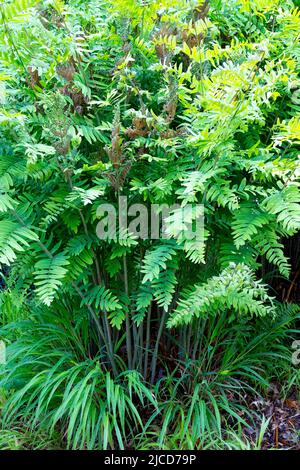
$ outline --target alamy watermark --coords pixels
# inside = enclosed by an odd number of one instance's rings
[[[294,349],[295,350],[292,355],[292,361],[293,365],[299,365],[300,363],[300,340],[294,340],[292,344],[292,349]]]
[[[152,204],[148,205],[139,203],[128,205],[128,198],[125,196],[119,196],[117,207],[109,203],[105,203],[98,206],[97,211],[97,217],[100,219],[97,225],[96,232],[98,237],[102,240],[110,240],[125,239],[129,236],[133,238],[139,238],[145,240],[167,239],[174,238],[180,241],[203,241],[204,237],[204,206],[201,204],[187,204],[184,206],[177,204],[170,205],[164,204]]]
[[[300,90],[299,83],[296,83],[293,88],[296,88],[295,91],[294,90],[291,97],[291,101],[295,104],[300,104]]]
[[[6,346],[4,341],[0,340],[0,365],[2,364],[6,364]]]

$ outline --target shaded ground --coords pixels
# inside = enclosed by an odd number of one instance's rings
[[[245,435],[254,441],[260,426],[262,415],[270,419],[268,427],[264,435],[262,449],[289,449],[300,450],[300,409],[299,396],[297,400],[296,390],[292,392],[287,399],[283,400],[279,398],[279,390],[276,385],[272,385],[269,394],[265,399],[259,398],[255,399],[249,403],[250,409],[257,413],[257,426],[245,430]]]

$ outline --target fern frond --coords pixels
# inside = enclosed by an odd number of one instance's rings
[[[0,162],[0,188],[7,190],[14,185],[14,179],[24,179],[25,175],[26,166],[24,160],[20,159],[15,156],[10,156],[6,155],[5,157],[1,157]]]
[[[62,280],[64,279],[67,272],[66,266],[70,265],[65,253],[60,253],[55,255],[50,258],[44,254],[35,264],[35,272],[34,270],[36,292],[41,301],[46,305],[49,306],[52,302],[58,290],[62,285]]]
[[[2,18],[0,21],[1,26],[5,21],[12,22],[10,21],[16,22],[20,21],[20,17],[26,14],[28,9],[35,6],[36,5],[41,1],[39,0],[13,0],[12,2],[8,4],[1,7],[2,8],[3,8]]]
[[[221,268],[226,268],[232,263],[238,264],[241,263],[247,265],[253,269],[257,269],[260,265],[254,260],[256,260],[258,253],[255,247],[255,243],[253,240],[253,246],[246,244],[242,246],[238,249],[232,240],[225,239],[220,242],[220,264]]]
[[[92,202],[100,196],[103,195],[103,188],[93,187],[86,190],[82,188],[78,187],[74,187],[71,192],[66,198],[67,202],[74,203],[78,201],[80,201],[85,205],[91,204]]]
[[[233,232],[234,242],[237,248],[241,247],[255,235],[257,234],[259,229],[265,225],[269,223],[272,218],[268,212],[264,212],[254,205],[250,203],[244,203],[238,210],[234,211],[232,225]]]
[[[294,233],[300,229],[300,192],[297,184],[291,184],[289,186],[283,187],[266,198],[262,202],[262,207],[271,214],[275,215],[279,224],[290,234]]]
[[[147,283],[143,284],[140,285],[136,295],[136,311],[133,317],[134,321],[136,322],[137,326],[139,326],[144,318],[145,314],[153,299],[153,290],[151,285],[149,281]]]
[[[184,297],[179,301],[177,307],[171,316],[168,322],[168,328],[175,326],[186,324],[191,322],[193,318],[197,318],[201,316],[216,315],[224,310],[231,312],[235,315],[258,316],[275,315],[275,309],[272,298],[268,295],[266,286],[259,281],[255,281],[255,275],[248,266],[242,264],[236,265],[233,263],[229,267],[222,271],[219,276],[214,276],[205,283],[201,285],[197,285],[191,290],[185,293]]]
[[[176,253],[176,248],[174,243],[165,244],[156,246],[152,250],[148,250],[144,258],[142,267],[141,271],[144,275],[142,281],[143,284],[150,280],[150,282],[159,277],[160,271],[167,268],[166,262],[171,259]]]
[[[239,199],[237,194],[235,193],[234,189],[230,188],[230,182],[225,180],[217,179],[209,188],[206,193],[206,198],[208,201],[215,202],[221,207],[228,207],[232,211],[236,210],[239,206]]]
[[[172,302],[173,296],[177,282],[177,280],[175,272],[177,268],[176,263],[172,262],[168,263],[167,270],[161,271],[158,278],[153,280],[152,285],[153,295],[158,305],[167,311]]]
[[[265,256],[268,262],[278,267],[280,273],[288,279],[290,273],[291,267],[288,258],[284,254],[284,246],[278,239],[279,237],[276,232],[272,225],[263,228],[263,232],[253,238],[253,243],[258,252],[262,255]]]
[[[75,255],[70,255],[68,259],[70,264],[66,278],[66,280],[70,279],[73,280],[77,280],[82,274],[86,275],[87,270],[89,266],[93,265],[93,254],[92,249],[83,247],[81,251]],[[70,253],[70,250],[67,251]]]
[[[0,220],[0,265],[3,264],[9,265],[16,260],[17,256],[19,252],[23,252],[25,248],[30,246],[29,241],[36,241],[38,238],[34,232],[28,228],[10,220]]]
[[[116,295],[113,294],[111,290],[107,289],[103,286],[96,286],[88,291],[89,292],[85,298],[85,302],[87,302],[94,305],[96,310],[102,311],[104,315],[108,314],[108,317],[112,326],[120,329],[125,317],[124,307]]]
[[[15,205],[15,201],[9,196],[9,194],[0,190],[0,214],[2,211],[2,213],[6,212],[10,210],[13,210]]]

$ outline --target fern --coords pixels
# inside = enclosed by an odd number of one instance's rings
[[[0,263],[8,265],[15,261],[19,252],[23,252],[26,248],[30,247],[30,242],[36,241],[38,237],[33,231],[26,227],[19,224],[8,219],[9,220],[0,220]]]
[[[144,318],[147,310],[151,304],[151,303],[153,299],[153,290],[151,285],[149,281],[147,283],[143,284],[140,285],[135,297],[136,299],[136,311],[133,318],[137,325],[138,326],[140,325]]]
[[[6,212],[14,209],[14,200],[6,193],[4,193],[0,192],[0,213]]]
[[[237,248],[239,248],[245,244],[248,241],[252,239],[253,235],[256,235],[261,228],[269,223],[272,219],[268,212],[263,212],[256,207],[252,204],[248,204],[244,203],[240,208],[234,212],[232,225],[234,242]]]
[[[255,281],[254,274],[246,265],[238,265],[232,264],[218,275],[213,277],[204,284],[196,286],[185,294],[184,298],[179,300],[177,308],[172,314],[168,323],[169,327],[177,326],[190,323],[193,318],[210,315],[216,315],[225,309],[237,315],[258,316],[275,315],[275,309],[272,300],[267,293],[266,287],[259,281]]]
[[[35,285],[37,294],[40,299],[45,305],[49,306],[52,302],[58,290],[62,286],[62,282],[67,272],[66,266],[70,264],[64,253],[60,253],[50,257],[47,255],[43,255],[35,264],[35,269],[34,273],[35,279]]]
[[[175,272],[177,267],[175,262],[171,263],[168,263],[167,269],[161,272],[160,273],[158,278],[153,280],[152,285],[152,290],[154,298],[157,302],[157,304],[161,307],[166,311],[167,311],[172,302],[177,282],[177,280]],[[139,307],[141,304],[140,300]],[[143,307],[145,304],[143,302]]]
[[[145,256],[143,261],[143,265],[141,271],[144,275],[142,281],[142,283],[150,282],[158,278],[161,271],[162,270],[167,268],[166,262],[171,259],[176,253],[176,248],[174,244],[166,244],[164,245],[159,245],[152,250],[148,251]]]
[[[82,274],[85,276],[88,268],[90,266],[93,264],[93,253],[91,249],[87,248],[83,248],[80,252],[75,255],[73,255],[68,258],[70,266],[67,275],[66,279],[76,280],[80,278]]]
[[[272,230],[272,225],[270,225],[263,231],[264,237],[258,236],[254,237],[253,244],[260,254],[264,255],[268,261],[270,263],[278,267],[280,273],[284,276],[288,278],[290,273],[290,264],[287,258],[284,253],[284,245],[279,241],[279,237],[274,230],[274,227]]]
[[[2,14],[2,22],[7,21],[20,21],[20,16],[24,15],[28,9],[38,4],[40,0],[13,0],[13,1],[4,6]]]
[[[20,180],[24,179],[26,167],[24,161],[20,160],[15,156],[11,156],[5,155],[0,161],[0,188],[3,188],[5,190],[9,190],[14,184],[14,180],[19,178]]]
[[[257,255],[257,248],[254,236],[253,241],[253,247],[249,244],[245,244],[238,249],[237,248],[233,240],[227,239],[221,239],[219,260],[221,268],[225,268],[232,263],[238,264],[242,263],[254,269],[258,269],[259,265],[256,261]]]
[[[236,408],[227,398],[240,399],[236,391],[245,387],[246,382],[266,388],[268,371],[273,378],[277,374],[272,367],[288,355],[286,337],[296,332],[284,329],[284,342],[275,339],[273,316],[281,309],[268,292],[277,291],[275,296],[295,300],[298,277],[294,246],[300,229],[299,154],[299,10],[292,0],[187,1],[183,0],[68,0],[6,0],[0,10],[0,207],[1,323],[9,322],[2,334],[13,329],[7,367],[10,374],[1,383],[8,387],[9,403],[5,410],[7,421],[59,433],[70,448],[125,448],[136,445],[136,433],[141,431],[138,448],[145,436],[158,434],[159,449],[171,443],[182,448],[206,447],[205,440],[224,435],[223,421],[245,426],[241,401]],[[124,227],[126,207],[119,207],[120,197],[127,197],[128,207],[141,204],[148,215],[141,239],[132,230],[130,210]],[[116,211],[116,227],[105,238],[99,235],[99,205],[110,204]],[[162,415],[147,416],[147,426],[137,408],[151,402],[152,393],[159,394]],[[152,234],[153,216],[162,215],[166,207],[172,209],[159,234]],[[274,348],[270,354],[262,344],[271,330]],[[291,321],[293,311],[285,310]]]
[[[294,233],[300,229],[300,192],[297,185],[293,184],[282,188],[272,194],[262,202],[263,207],[270,213],[275,215],[280,226],[290,234]]]
[[[124,311],[124,307],[116,296],[108,289],[103,286],[96,286],[90,290],[84,301],[94,305],[96,309],[102,311],[105,316],[108,312],[108,317],[112,325],[118,329],[120,329],[125,317]]]

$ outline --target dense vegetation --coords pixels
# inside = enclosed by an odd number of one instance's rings
[[[71,0],[7,0],[1,4],[0,31],[0,260],[2,277],[0,335],[7,345],[7,362],[0,370],[0,448],[177,449],[260,448],[269,420],[249,408],[249,400],[266,395],[271,383],[278,383],[284,396],[299,386],[299,367],[292,364],[292,344],[299,332],[299,306],[279,300],[273,280],[293,280],[284,244],[300,230],[299,146],[300,142],[300,2],[288,0]],[[129,203],[205,206],[205,240],[186,238],[180,228],[167,239],[136,239],[129,231],[108,241],[97,238],[97,206],[108,202],[117,206],[119,195],[127,196]],[[254,425],[257,434],[246,434]]]

